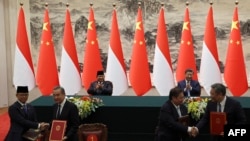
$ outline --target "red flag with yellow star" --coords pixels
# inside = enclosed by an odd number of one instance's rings
[[[90,7],[89,19],[88,24],[87,36],[85,52],[84,59],[84,64],[82,76],[82,83],[84,87],[87,90],[89,88],[90,84],[92,81],[96,80],[96,75],[97,71],[102,70],[103,70],[101,59],[98,42],[97,37],[95,22],[93,9],[94,8]]]
[[[48,10],[46,7],[44,15],[44,21],[43,26],[41,39],[40,52],[38,60],[37,69],[36,79],[37,85],[40,90],[42,94],[42,95],[47,96],[51,94],[55,86],[59,85],[58,74],[56,60],[55,54],[54,47],[51,30],[49,16]]]
[[[248,89],[247,77],[246,73],[246,69],[245,65],[243,52],[242,48],[242,44],[240,31],[240,27],[238,17],[238,9],[239,8],[235,7],[232,24],[231,28],[231,32],[229,42],[226,59],[225,63],[224,76],[225,81],[229,89],[234,96],[240,96],[244,94]]]
[[[197,73],[196,65],[195,60],[193,42],[192,37],[191,26],[189,16],[189,12],[188,7],[186,7],[184,21],[183,25],[181,41],[180,46],[180,50],[179,50],[177,66],[176,71],[176,80],[177,82],[182,80],[185,79],[185,70],[188,69],[192,69],[194,73],[193,78],[193,80],[198,80]]]
[[[142,14],[141,9],[139,6],[138,12],[136,25],[136,29],[134,38],[134,42],[131,60],[130,69],[129,75],[130,83],[137,96],[141,96],[143,95],[150,90],[152,86],[151,82],[150,73],[147,55],[146,46],[144,36],[144,32],[142,18]]]

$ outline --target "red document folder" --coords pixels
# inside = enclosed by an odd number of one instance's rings
[[[63,120],[53,120],[51,129],[50,134],[49,141],[62,141],[62,139],[63,139],[66,127],[66,124],[67,122]]]
[[[210,134],[215,135],[220,135],[222,131],[223,133],[224,131],[224,126],[226,123],[226,113],[224,112],[210,112]]]

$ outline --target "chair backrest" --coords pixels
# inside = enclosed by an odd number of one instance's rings
[[[87,124],[83,124],[79,126],[78,134],[79,140],[80,141],[107,141],[107,128],[105,124],[101,123],[91,123]]]

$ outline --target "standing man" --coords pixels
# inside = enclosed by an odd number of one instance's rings
[[[17,101],[10,106],[8,110],[9,115],[10,119],[10,128],[7,135],[5,139],[5,141],[25,141],[28,139],[22,138],[23,134],[31,128],[36,129],[44,129],[44,128],[49,125],[45,123],[38,123],[36,118],[36,114],[35,110],[32,105],[28,104],[27,102],[29,94],[27,86],[18,86],[17,89],[16,93]]]
[[[166,140],[173,141],[184,141],[185,139],[191,132],[192,127],[187,127],[189,126],[182,124],[183,123],[179,122],[179,118],[184,116],[188,115],[187,111],[188,111],[184,104],[183,103],[184,99],[184,95],[182,89],[178,88],[180,87],[175,87],[170,90],[169,96],[169,100],[165,102],[163,106],[161,108],[159,117],[158,128],[157,132],[156,141],[168,141]]]
[[[105,81],[105,79],[104,72],[102,71],[97,71],[97,80],[91,83],[91,84],[88,90],[87,89],[88,94],[93,95],[111,96],[112,94],[113,89],[113,85],[112,82],[108,81]]]
[[[80,124],[79,117],[78,109],[77,109],[76,105],[66,100],[65,95],[65,91],[63,87],[58,86],[53,89],[53,95],[55,103],[53,106],[53,120],[63,120],[67,121],[66,129],[65,134],[63,140],[66,141],[78,141],[78,139],[77,132]]]
[[[184,96],[187,97],[193,96],[195,97],[199,97],[201,94],[201,87],[198,81],[192,79],[193,75],[193,73],[194,73],[192,69],[189,69],[185,70],[185,79],[178,82],[178,87],[180,87],[184,92]]]
[[[211,99],[212,100],[208,102],[204,116],[202,118],[194,128],[193,132],[193,136],[196,136],[201,128],[203,128],[206,124],[207,126],[209,125],[210,117],[210,112],[225,112],[226,114],[226,118],[227,124],[246,124],[247,121],[246,116],[240,103],[232,98],[227,96],[226,95],[226,88],[223,84],[217,83],[216,83],[211,86],[210,95]],[[211,139],[211,141],[224,141],[224,134],[222,131],[221,135],[212,136]]]

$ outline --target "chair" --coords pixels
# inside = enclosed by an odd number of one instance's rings
[[[79,140],[80,141],[107,141],[107,128],[105,124],[99,123],[91,123],[87,124],[83,124],[79,126],[78,134]]]

